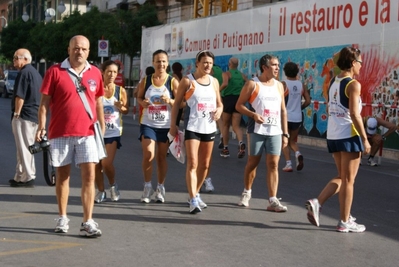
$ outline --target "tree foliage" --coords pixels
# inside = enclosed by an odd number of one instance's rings
[[[34,58],[39,59],[43,58],[48,61],[57,62],[63,61],[67,56],[67,49],[70,38],[76,35],[85,35],[89,40],[91,45],[89,57],[89,60],[97,62],[99,60],[98,55],[98,40],[103,38],[109,40],[110,48],[113,54],[127,54],[132,58],[140,52],[141,48],[141,42],[142,26],[148,27],[161,24],[158,20],[156,10],[154,6],[146,4],[142,6],[136,11],[121,11],[115,14],[100,12],[95,6],[88,12],[81,14],[76,11],[58,23],[35,23],[30,20],[26,23],[20,19],[10,22],[7,28],[4,28],[1,33],[1,39],[0,56],[11,59],[15,51],[20,48],[24,47],[30,50]]]

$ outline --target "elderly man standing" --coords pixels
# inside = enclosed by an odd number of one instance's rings
[[[15,140],[17,152],[17,159],[16,172],[13,179],[9,180],[10,187],[33,187],[35,182],[36,172],[34,156],[29,151],[28,147],[34,143],[38,123],[37,114],[40,101],[40,87],[42,83],[42,77],[38,72],[31,64],[32,56],[28,50],[21,48],[14,53],[13,60],[14,67],[20,71],[16,78],[11,105],[12,109],[12,129]]]
[[[89,40],[84,36],[78,35],[71,38],[68,49],[69,57],[59,64],[54,65],[46,71],[41,90],[42,96],[39,111],[39,129],[35,138],[39,142],[46,132],[46,117],[49,110],[51,116],[48,131],[48,136],[50,143],[50,151],[52,158],[52,163],[56,168],[56,191],[59,213],[55,233],[66,233],[69,228],[67,214],[67,208],[69,193],[69,184],[72,160],[80,168],[82,181],[81,196],[83,208],[83,221],[80,228],[80,236],[95,237],[101,236],[102,233],[97,224],[92,218],[95,194],[95,165],[99,162],[99,158],[94,135],[94,123],[98,118],[103,132],[105,128],[102,98],[104,94],[104,88],[101,73],[99,69],[89,64],[87,60],[90,46]],[[93,115],[93,121],[88,115],[78,91],[84,92]]]

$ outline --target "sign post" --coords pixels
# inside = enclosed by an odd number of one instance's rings
[[[109,53],[109,41],[107,40],[99,40],[98,43],[98,56],[101,57],[101,65],[103,62],[103,57],[108,57]]]

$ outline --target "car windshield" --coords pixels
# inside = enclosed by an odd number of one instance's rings
[[[8,75],[8,80],[15,80],[17,76],[18,72],[9,72]]]

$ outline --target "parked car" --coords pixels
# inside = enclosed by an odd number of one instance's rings
[[[7,98],[8,96],[13,94],[14,85],[18,72],[17,70],[6,70],[4,71],[4,75],[0,80],[0,93],[3,98]]]

